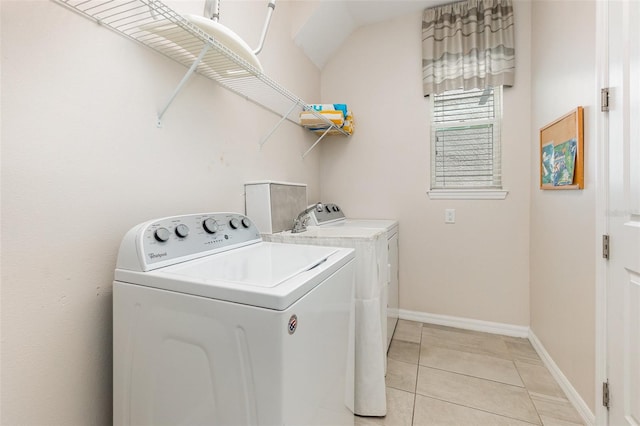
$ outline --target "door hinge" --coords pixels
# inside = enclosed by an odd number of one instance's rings
[[[601,91],[601,111],[604,112],[608,112],[609,110],[609,88],[602,88]]]
[[[609,409],[610,399],[609,387],[609,383],[607,379],[607,381],[602,383],[602,405],[608,409]]]
[[[603,235],[602,236],[602,257],[605,259],[609,259],[610,244],[609,239],[609,235],[605,234]]]

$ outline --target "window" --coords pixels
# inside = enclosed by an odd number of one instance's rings
[[[502,112],[502,86],[480,89],[447,91],[440,95],[432,95],[431,150],[432,154],[431,169],[431,190],[498,190],[502,189],[501,174],[500,128]]]

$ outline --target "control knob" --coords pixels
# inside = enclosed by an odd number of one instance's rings
[[[183,224],[178,224],[175,229],[175,232],[178,237],[183,238],[187,237],[189,233],[189,229],[187,225]]]
[[[232,218],[229,222],[230,227],[233,229],[238,229],[240,225],[240,221],[236,218]]]
[[[154,238],[159,242],[164,242],[168,241],[170,237],[170,233],[169,230],[163,227],[159,227],[154,233]]]
[[[210,218],[208,218],[203,221],[203,227],[206,232],[210,234],[212,234],[218,231],[219,227],[217,223],[214,219]]]
[[[251,224],[250,220],[246,217],[241,220],[242,227],[243,226],[245,228],[249,228]]]

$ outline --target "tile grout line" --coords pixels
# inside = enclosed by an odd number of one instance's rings
[[[532,405],[533,406],[540,425],[544,425],[537,407],[535,403],[531,397],[530,390],[527,388],[526,383],[523,378],[522,375],[519,370],[515,361],[514,356],[508,346],[507,347],[508,351],[511,358],[511,362],[512,362],[524,386],[525,391],[526,389],[527,396]]]
[[[511,365],[518,375],[522,384],[522,385],[515,384],[502,381],[495,379],[473,375],[472,373],[465,373],[461,372],[425,364],[421,364],[421,359],[422,349],[421,347],[418,365],[439,370],[462,375],[476,378],[493,382],[500,383],[521,388],[525,388],[523,380],[518,371],[514,361],[511,359],[507,359],[490,355],[476,353],[463,350],[446,348],[442,347],[437,347],[440,349],[444,349],[448,351],[453,352],[480,357],[488,358],[496,361],[505,362],[511,363]]]
[[[421,352],[422,334],[422,330],[424,324],[420,323],[420,336],[418,346],[418,358],[416,368],[416,378],[414,388],[413,407],[411,421],[411,426],[414,426],[415,416],[416,410],[417,394],[417,390],[419,373],[420,361]]]
[[[461,407],[467,408],[473,410],[497,416],[508,419],[516,420],[522,422],[533,425],[540,426],[542,425],[542,423],[538,424],[525,420],[518,418],[497,413],[484,409],[471,406],[455,402],[450,401],[432,396],[430,396],[419,394],[421,397],[428,398],[443,402]]]
[[[498,381],[481,377],[474,376],[470,374],[462,373],[441,368],[418,364],[418,367],[423,367],[444,372],[461,376],[468,377],[473,379],[482,380],[493,383],[508,386],[514,387],[514,388],[526,390],[528,393],[528,390],[525,385],[521,386],[515,385],[508,383]]]
[[[496,353],[485,351],[480,351],[474,350],[474,345],[465,343],[453,342],[457,347],[452,347],[446,344],[440,344],[436,341],[432,346],[442,349],[461,352],[476,355],[489,357],[500,360],[511,360],[510,352],[508,358],[505,358]],[[430,336],[437,340],[441,338],[441,336]],[[507,348],[507,352],[509,352],[508,347]],[[501,340],[503,343],[505,341]]]

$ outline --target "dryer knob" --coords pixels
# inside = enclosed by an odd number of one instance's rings
[[[325,208],[328,213],[332,212],[331,211],[331,210],[330,206],[326,205],[325,204]]]
[[[214,219],[210,218],[206,218],[203,223],[203,227],[206,232],[210,234],[217,232],[219,228],[217,223]]]
[[[332,208],[333,211],[336,212],[338,211],[337,205],[336,207],[335,204]]]
[[[189,233],[189,229],[187,225],[181,224],[180,224],[176,226],[175,231],[176,235],[181,238],[183,238],[187,237]]]
[[[170,233],[168,229],[167,229],[163,227],[157,229],[154,233],[154,235],[155,239],[159,242],[164,242],[168,241],[170,237]]]
[[[240,225],[240,221],[236,218],[232,218],[229,222],[230,227],[233,229],[238,229]]]
[[[249,219],[245,217],[241,221],[243,227],[245,228],[249,228],[251,225],[251,223]]]

